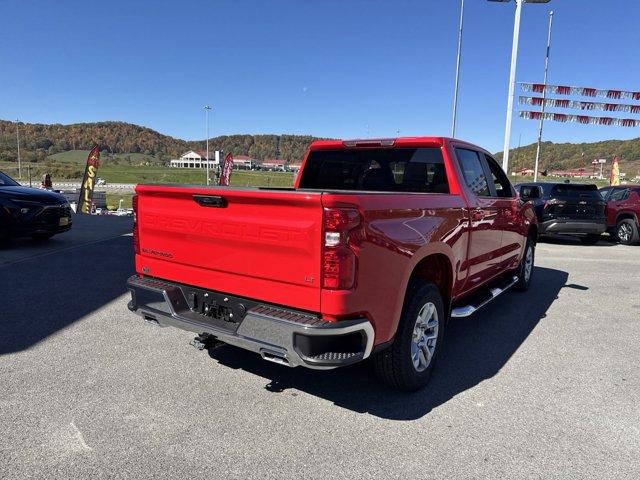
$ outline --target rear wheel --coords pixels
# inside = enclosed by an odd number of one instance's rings
[[[525,247],[524,253],[518,270],[518,279],[513,288],[518,291],[524,292],[528,289],[530,285],[534,267],[535,255],[535,243],[532,237],[528,237]]]
[[[616,227],[616,236],[619,242],[626,245],[632,245],[638,243],[639,237],[638,227],[636,223],[633,219],[624,219],[619,221]]]
[[[593,245],[597,244],[601,237],[600,235],[596,234],[589,234],[583,237],[580,237],[580,240],[583,244],[588,245]]]
[[[434,284],[418,280],[411,280],[397,332],[393,344],[373,357],[374,367],[377,375],[385,384],[404,391],[415,391],[425,386],[428,382],[436,361],[444,333],[445,314],[443,301],[438,289]]]

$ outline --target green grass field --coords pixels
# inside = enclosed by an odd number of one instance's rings
[[[129,183],[133,184],[142,183],[206,184],[205,171],[200,169],[180,169],[158,166],[118,165],[107,165],[100,166],[97,177],[103,178],[107,183]],[[43,174],[50,173],[53,178],[53,182],[72,181],[80,182],[85,169],[81,164],[69,162],[61,162],[51,168],[44,164],[22,164],[22,182],[29,178],[29,169],[34,183],[39,184]],[[231,182],[232,186],[250,186],[287,187],[292,186],[295,177],[293,173],[250,171],[237,170],[232,173]],[[0,170],[17,179],[19,174],[15,163],[0,163]]]
[[[161,166],[133,164],[117,164],[107,163],[99,168],[98,177],[103,178],[108,183],[127,183],[132,184],[147,183],[205,184],[205,171],[201,169],[180,169]],[[54,182],[73,181],[79,182],[84,172],[84,163],[87,151],[70,151],[50,156],[54,163],[23,163],[22,170],[22,182],[26,180],[30,171],[34,185],[38,185],[44,173],[51,173]],[[250,187],[254,186],[273,187],[291,187],[296,176],[291,173],[235,170],[230,178],[232,186]],[[15,162],[0,162],[0,170],[17,179],[18,177],[17,166]],[[583,179],[569,179],[573,183],[596,183],[599,187],[608,185],[608,179],[599,180]],[[510,176],[511,183],[531,182],[533,177]],[[539,181],[554,182],[563,182],[564,178],[540,177]],[[145,156],[141,154],[126,154],[135,157],[143,164]]]
[[[181,169],[151,166],[107,165],[99,169],[98,175],[109,183],[168,183],[191,184],[206,184],[205,171],[200,169]],[[231,174],[231,185],[236,186],[262,186],[283,187],[292,186],[294,178],[293,173],[248,171],[236,170]]]

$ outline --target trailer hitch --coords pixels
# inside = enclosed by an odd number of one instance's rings
[[[205,349],[212,350],[224,344],[220,341],[215,337],[216,336],[206,333],[201,333],[193,339],[189,344],[201,351]]]

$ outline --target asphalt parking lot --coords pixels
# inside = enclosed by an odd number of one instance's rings
[[[640,473],[640,249],[603,242],[589,248],[571,240],[556,240],[539,244],[532,288],[527,294],[509,293],[472,317],[453,321],[448,327],[443,353],[428,390],[406,396],[377,386],[366,364],[329,372],[290,369],[263,361],[259,356],[226,346],[207,354],[187,345],[193,336],[186,332],[149,326],[126,309],[125,279],[133,272],[129,218],[75,216],[73,230],[42,245],[25,239],[0,252],[0,478],[275,478],[594,478],[638,479]]]

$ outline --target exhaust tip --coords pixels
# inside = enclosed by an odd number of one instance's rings
[[[291,367],[292,366],[287,358],[285,353],[265,349],[261,349],[260,354],[264,360],[283,365]]]

